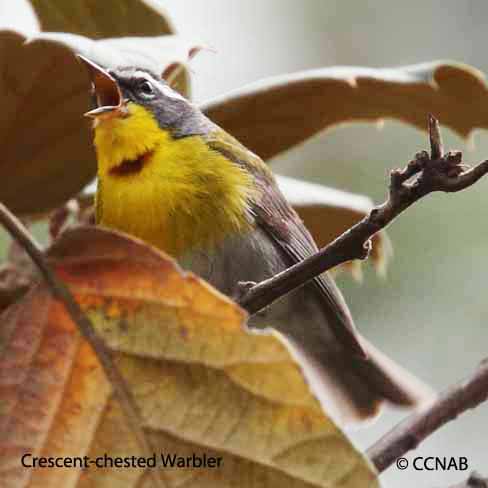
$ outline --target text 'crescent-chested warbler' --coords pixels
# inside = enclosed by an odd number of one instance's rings
[[[239,281],[261,281],[314,253],[317,248],[311,236],[279,190],[271,172],[261,159],[204,116],[201,111],[167,85],[158,75],[142,69],[126,68],[107,71],[82,57],[91,75],[98,107],[87,114],[94,119],[94,139],[98,161],[98,190],[96,200],[96,218],[98,224],[136,236],[177,258],[182,267],[195,272],[225,294],[232,296]],[[378,351],[356,332],[350,312],[338,288],[326,273],[305,286],[289,294],[252,319],[250,325],[256,327],[272,326],[286,337],[304,368],[307,378],[327,412],[342,423],[352,423],[375,416],[384,400],[403,406],[417,405],[430,397],[430,390]]]

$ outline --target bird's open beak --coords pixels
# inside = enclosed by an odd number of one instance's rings
[[[85,57],[78,55],[78,58],[87,68],[93,84],[97,101],[98,107],[95,109],[85,113],[84,116],[97,119],[107,119],[115,117],[123,117],[128,114],[126,101],[124,101],[117,81],[105,70]]]

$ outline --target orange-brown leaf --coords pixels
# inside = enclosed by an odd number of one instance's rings
[[[129,384],[140,409],[145,431],[158,453],[189,455],[195,453],[222,457],[222,468],[165,469],[165,474],[172,486],[253,487],[283,486],[296,488],[378,486],[370,466],[326,415],[309,391],[299,368],[278,335],[250,333],[244,326],[245,314],[236,305],[191,274],[182,273],[171,260],[139,242],[96,228],[81,228],[66,232],[50,252],[50,261],[59,276],[65,280],[93,322],[97,332],[113,351],[116,363]],[[44,285],[39,285],[1,317],[0,340],[0,474],[4,488],[35,487],[65,488],[78,487],[150,487],[148,473],[141,469],[21,469],[19,459],[25,452],[46,456],[120,456],[141,455],[138,447],[92,351],[82,340],[59,302],[52,299]]]

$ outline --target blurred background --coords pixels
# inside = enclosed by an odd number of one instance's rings
[[[151,0],[164,6],[179,32],[213,48],[214,52],[203,52],[192,63],[194,100],[200,102],[264,77],[331,65],[352,65],[378,67],[392,67],[439,59],[454,60],[470,64],[488,74],[488,58],[486,54],[486,23],[488,19],[488,1],[461,2],[453,0],[394,2],[379,0],[372,2],[321,0]],[[404,214],[388,231],[396,252],[385,279],[380,278],[367,266],[362,285],[342,274],[339,281],[361,332],[389,355],[440,391],[471,373],[481,359],[487,355],[485,326],[488,310],[485,294],[485,274],[488,270],[488,228],[485,209],[488,204],[488,179],[455,196],[436,194],[425,199]],[[388,121],[380,131],[375,125],[358,124],[338,128],[320,135],[274,161],[274,169],[280,173],[367,195],[378,203],[384,200],[389,170],[405,164],[419,150],[428,148],[426,134],[405,125]],[[470,471],[476,469],[488,477],[488,408],[485,404],[438,431],[409,456],[467,456]],[[390,487],[446,487],[467,477],[467,472],[400,471],[393,466],[382,475],[383,485]],[[488,134],[477,133],[468,144],[446,129],[444,135],[446,148],[464,150],[466,162],[488,158]],[[402,418],[406,413],[389,411],[371,426],[350,434],[361,449],[366,448]],[[11,17],[15,11],[9,2],[8,13]],[[0,245],[1,255],[6,245]]]
[[[230,2],[223,0],[161,0],[181,34],[197,38],[217,51],[200,54],[193,62],[193,93],[196,101],[203,101],[260,78],[301,70],[339,64],[377,67],[406,65],[437,59],[449,59],[471,64],[488,74],[488,57],[486,53],[486,23],[488,19],[488,2],[430,1],[413,0],[406,2],[379,0],[372,2],[321,0],[243,0]],[[385,279],[381,279],[369,268],[361,285],[344,275],[339,280],[360,330],[371,340],[399,362],[440,390],[471,373],[481,359],[487,355],[486,326],[488,311],[485,282],[488,269],[488,226],[485,221],[488,198],[488,179],[456,196],[433,194],[408,211],[388,230],[396,252]],[[359,124],[338,128],[318,136],[273,163],[277,172],[368,195],[377,203],[384,200],[389,169],[403,165],[419,150],[428,148],[426,135],[405,125],[387,121],[381,131],[373,125]],[[444,427],[408,456],[467,456],[470,470],[476,469],[488,477],[488,408],[486,404]],[[400,471],[393,466],[382,475],[384,486],[429,488],[448,486],[467,477],[467,472],[417,472],[412,469]],[[446,147],[464,150],[466,162],[488,158],[488,134],[480,132],[467,144],[447,129],[443,133]],[[389,411],[368,428],[351,434],[361,448],[366,448],[405,414]]]

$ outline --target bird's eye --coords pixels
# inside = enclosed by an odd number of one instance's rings
[[[139,84],[138,89],[139,93],[143,96],[147,98],[149,98],[153,96],[155,92],[154,91],[154,87],[149,81],[145,80]]]

